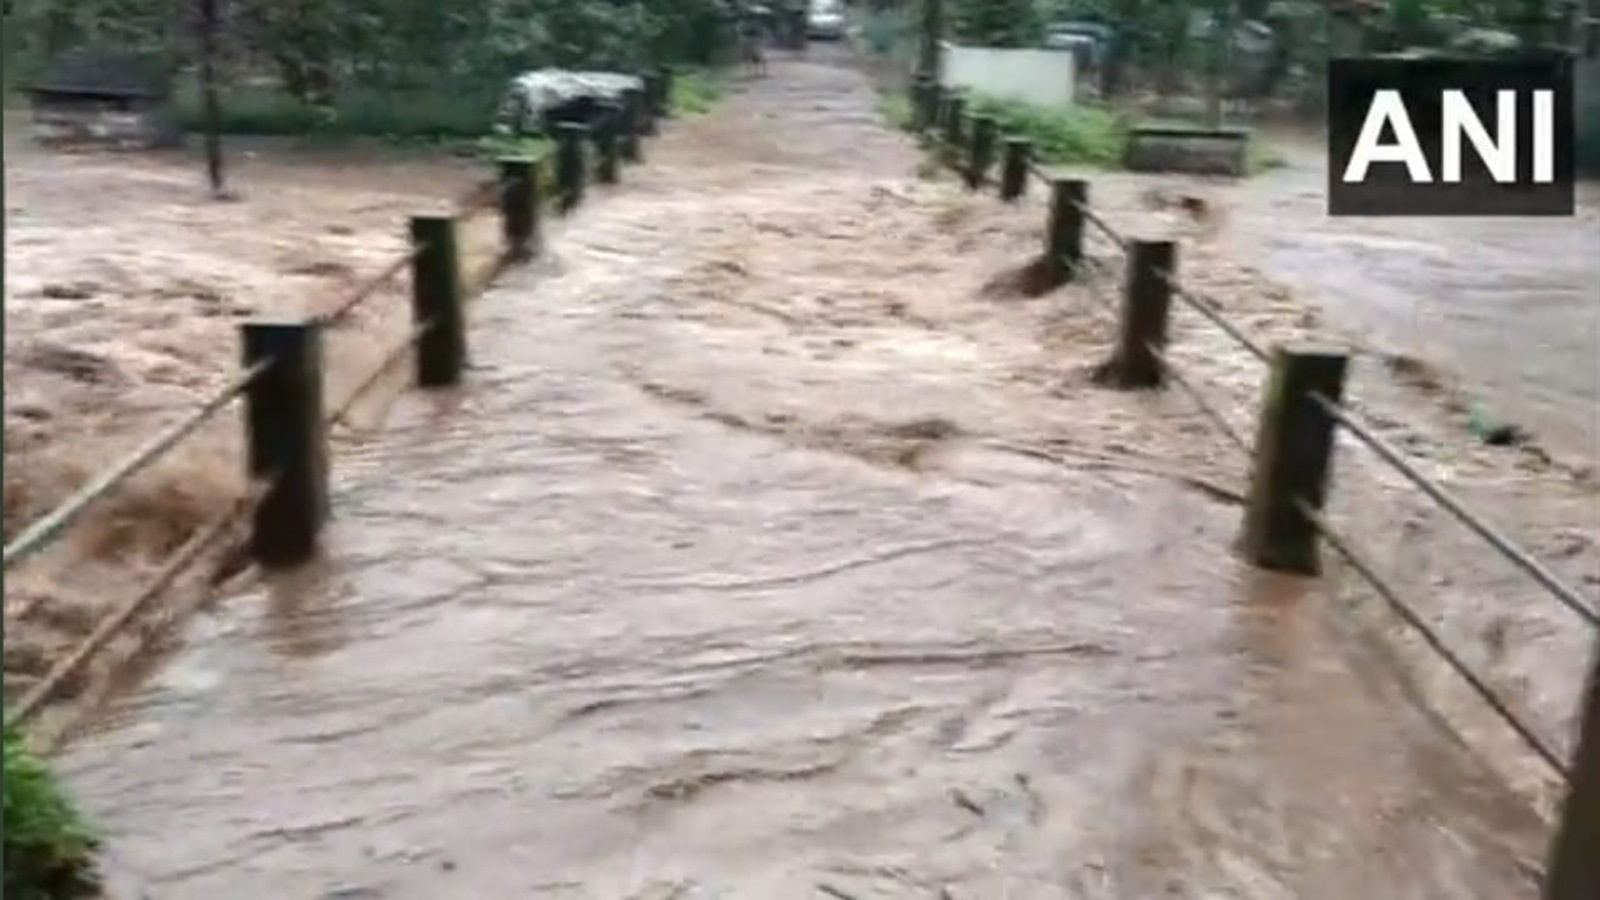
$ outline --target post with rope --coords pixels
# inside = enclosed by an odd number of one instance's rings
[[[617,134],[621,117],[621,105],[615,102],[604,102],[601,106],[594,137],[594,143],[596,152],[595,179],[598,184],[617,184],[619,177]]]
[[[620,95],[621,109],[618,132],[618,146],[620,159],[630,163],[642,162],[641,143],[639,139],[641,131],[642,97],[641,90],[636,87],[624,88]]]
[[[499,195],[505,258],[511,262],[527,262],[538,254],[540,235],[539,165],[534,159],[521,157],[505,157],[498,160],[499,178]]]
[[[1004,153],[999,191],[1001,199],[1006,202],[1016,202],[1025,195],[1028,181],[1028,167],[1032,157],[1032,145],[1029,139],[1018,137],[1007,137],[1004,142]]]
[[[641,84],[635,122],[637,135],[648,137],[658,135],[659,129],[657,121],[655,96],[659,83],[659,76],[649,72],[640,74]]]
[[[911,86],[910,97],[912,108],[912,115],[910,125],[911,130],[918,133],[925,131],[931,126],[936,115],[937,85],[929,75],[919,74],[914,79]]]
[[[1176,243],[1172,241],[1135,240],[1129,244],[1126,277],[1120,313],[1118,341],[1113,357],[1096,374],[1097,382],[1121,389],[1139,389],[1158,388],[1165,383],[1165,372],[1161,356],[1167,342],[1172,290],[1170,281],[1176,265]]]
[[[461,275],[455,218],[450,216],[415,216],[409,221],[413,248],[412,277],[413,320],[421,333],[417,341],[417,383],[422,388],[450,387],[459,384],[466,366],[466,344]]]
[[[1080,179],[1054,178],[1051,183],[1052,195],[1046,235],[1045,262],[1049,288],[1059,287],[1070,280],[1083,259],[1084,216],[1083,211],[1088,201],[1088,183]]]
[[[321,528],[328,517],[329,444],[323,406],[323,362],[321,325],[313,319],[278,322],[251,322],[241,325],[242,360],[247,368],[268,364],[245,388],[244,414],[247,438],[247,468],[251,480],[268,485],[254,512],[250,545],[253,557],[265,568],[287,567],[306,563],[315,553]]]
[[[992,164],[998,132],[998,123],[992,115],[975,115],[972,119],[972,127],[968,149],[968,158],[964,175],[966,184],[969,190],[976,191],[981,188]]]
[[[657,69],[656,93],[654,101],[654,112],[657,118],[662,119],[672,118],[672,97],[674,89],[675,72],[670,66],[662,66]]]
[[[584,148],[589,132],[588,126],[579,123],[563,122],[557,124],[557,156],[556,173],[558,209],[565,214],[573,212],[582,202],[585,193]]]
[[[1561,817],[1548,859],[1542,900],[1590,900],[1600,896],[1600,842],[1600,648],[1596,649],[1582,703],[1580,731],[1572,758],[1570,782]]]
[[[942,124],[943,128],[943,136],[947,151],[957,151],[963,141],[965,121],[965,98],[958,93],[951,91],[946,100]]]
[[[1307,346],[1290,347],[1275,347],[1256,437],[1254,462],[1241,540],[1242,554],[1254,565],[1272,571],[1309,576],[1321,574],[1318,528],[1302,511],[1301,503],[1320,513],[1326,500],[1337,423],[1315,401],[1319,397],[1335,405],[1342,403],[1349,354],[1336,349]]]
[[[645,131],[641,132],[647,136],[656,136],[659,131],[658,119],[663,118],[661,97],[662,89],[660,70],[653,70],[642,74],[643,84],[642,99],[644,108],[647,114],[644,120]]]

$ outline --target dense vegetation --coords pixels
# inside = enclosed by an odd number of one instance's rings
[[[1585,44],[1581,15],[1568,18],[1566,0],[943,0],[947,35],[960,42],[997,47],[1038,47],[1057,22],[1096,23],[1110,27],[1117,36],[1100,67],[1090,74],[1101,97],[1113,106],[1126,95],[1194,96],[1206,90],[1212,70],[1225,97],[1273,104],[1312,117],[1321,116],[1324,62],[1332,56],[1401,51],[1480,55],[1515,54],[1527,45],[1561,45],[1580,48]],[[1105,156],[1114,119],[1093,113],[1052,115],[1036,112],[1024,117],[1034,126],[1028,133],[1043,146],[1054,145],[1074,161],[1094,162]],[[880,0],[872,3],[866,31],[870,47],[908,67],[916,62],[921,0]],[[1600,175],[1600,59],[1589,59],[1579,66],[1579,161]],[[1587,15],[1600,18],[1600,0],[1587,0]]]
[[[219,63],[226,126],[246,132],[320,131],[462,136],[483,135],[508,77],[520,71],[549,66],[630,70],[661,63],[706,67],[726,51],[725,7],[721,0],[505,0],[456,4],[417,0],[218,0]],[[7,81],[33,77],[58,53],[76,47],[110,47],[147,54],[159,69],[178,76],[184,117],[197,116],[193,76],[198,40],[200,0],[11,0],[6,6],[5,41]]]
[[[4,729],[3,834],[4,896],[13,900],[69,900],[97,896],[93,858],[96,842],[42,761],[28,750],[21,734],[9,725]]]

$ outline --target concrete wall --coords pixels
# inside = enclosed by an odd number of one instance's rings
[[[974,92],[1020,101],[1046,107],[1060,108],[1072,106],[1075,96],[1075,65],[1073,52],[1067,50],[1007,49],[958,46],[945,42],[942,53],[941,82],[944,86],[964,88]]]
[[[143,148],[167,146],[182,138],[166,110],[156,109],[132,111],[118,109],[108,106],[82,105],[66,107],[54,106],[35,107],[32,113],[32,135],[41,143],[70,145],[93,144],[120,147]]]

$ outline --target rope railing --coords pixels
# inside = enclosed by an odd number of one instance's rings
[[[1402,599],[1398,590],[1379,574],[1376,566],[1311,503],[1297,496],[1294,506],[1317,530],[1323,538],[1407,625],[1411,627],[1428,645],[1537,756],[1565,781],[1571,782],[1571,770],[1558,753],[1534,732],[1498,693],[1461,658],[1412,606]]]
[[[586,182],[617,183],[622,162],[641,162],[641,137],[660,133],[657,120],[667,116],[672,74],[664,69],[646,74],[643,88],[624,91],[620,102],[590,122],[560,126],[553,154],[497,159],[497,173],[456,196],[449,214],[413,216],[410,222],[411,246],[358,285],[329,311],[298,320],[244,323],[240,330],[245,360],[242,372],[188,413],[81,487],[5,545],[3,565],[7,572],[51,546],[100,501],[157,462],[236,399],[244,401],[250,491],[196,531],[161,563],[149,581],[101,621],[10,709],[8,723],[20,724],[36,716],[111,638],[132,624],[247,513],[253,518],[245,561],[271,568],[301,565],[314,555],[327,514],[329,428],[347,423],[354,408],[409,351],[414,351],[416,386],[427,389],[459,385],[466,368],[466,300],[487,290],[510,266],[536,259],[542,251],[542,211],[548,202],[569,215],[582,203]],[[341,324],[409,270],[413,322],[405,333],[332,409],[323,411],[324,372],[321,329]],[[460,223],[490,208],[500,212],[503,247],[485,264],[464,279],[456,235]],[[553,197],[544,197],[544,169],[554,156]]]
[[[380,290],[399,277],[425,248],[416,245],[398,256],[382,269],[364,281],[344,300],[331,310],[316,317],[316,321],[327,326],[336,326],[342,324],[351,317],[358,308],[377,295]]]
[[[1553,847],[1548,884],[1561,884],[1548,900],[1600,897],[1600,874],[1582,859],[1584,836],[1600,826],[1600,757],[1593,749],[1576,751],[1571,764],[1460,656],[1323,512],[1333,442],[1338,432],[1348,433],[1592,628],[1600,629],[1600,611],[1575,588],[1420,469],[1362,419],[1342,393],[1349,360],[1344,352],[1265,346],[1178,279],[1173,241],[1131,240],[1090,206],[1086,180],[1058,177],[1036,161],[1026,140],[1007,138],[1000,195],[1007,202],[1020,199],[1030,178],[1042,181],[1052,192],[1043,259],[1053,287],[1109,272],[1111,267],[1085,253],[1085,231],[1096,230],[1124,253],[1126,276],[1117,343],[1111,359],[1096,370],[1096,381],[1125,389],[1178,385],[1225,438],[1254,462],[1241,550],[1256,566],[1302,575],[1321,574],[1317,542],[1323,542],[1348,564],[1526,747],[1570,787],[1563,818]],[[1247,441],[1193,375],[1175,363],[1167,349],[1169,308],[1174,297],[1208,321],[1240,348],[1270,368],[1256,442]],[[976,153],[970,135],[993,127],[980,116],[967,115],[960,92],[945,92],[931,79],[917,78],[913,89],[914,131],[935,144],[975,191],[987,160]],[[1600,689],[1590,687],[1583,711],[1585,749],[1600,736]]]
[[[432,321],[424,321],[406,331],[401,340],[396,341],[381,355],[378,363],[329,412],[325,421],[330,425],[348,425],[350,416],[361,401],[393,368],[433,327]]]
[[[3,568],[8,570],[42,551],[62,535],[93,506],[175,448],[239,396],[268,368],[269,363],[259,363],[248,368],[210,396],[190,413],[161,431],[81,487],[49,512],[35,520],[3,547]]]

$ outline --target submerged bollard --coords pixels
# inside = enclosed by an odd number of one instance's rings
[[[929,101],[935,98],[935,84],[932,78],[926,75],[917,75],[910,88],[909,97],[912,109],[909,127],[914,132],[920,133],[929,128],[936,113]]]
[[[1011,137],[1005,140],[1004,157],[1000,182],[1000,196],[1003,201],[1014,202],[1022,198],[1026,192],[1028,177],[1028,168],[1032,155],[1032,144],[1027,138]]]
[[[1255,443],[1255,456],[1241,542],[1242,553],[1252,564],[1273,571],[1312,576],[1321,572],[1318,531],[1298,506],[1301,500],[1320,513],[1325,503],[1337,424],[1312,396],[1316,395],[1334,404],[1341,404],[1349,358],[1343,350],[1301,346],[1274,350]]]
[[[994,116],[978,115],[972,118],[972,129],[968,147],[967,162],[964,174],[966,184],[969,189],[975,191],[981,188],[993,161],[994,152],[998,129],[998,124]]]
[[[653,110],[659,119],[668,119],[673,117],[672,98],[674,92],[675,72],[670,66],[663,66],[657,69],[657,95],[653,106]]]
[[[1173,241],[1136,240],[1129,245],[1126,278],[1120,315],[1118,344],[1111,362],[1101,371],[1099,381],[1124,389],[1161,387],[1165,380],[1165,368],[1158,354],[1166,347],[1172,290],[1168,276],[1175,275],[1176,245]]]
[[[466,366],[466,334],[461,275],[455,218],[451,216],[413,216],[410,222],[410,235],[415,250],[412,261],[412,304],[414,325],[427,328],[416,341],[417,383],[422,388],[449,387],[459,384]]]
[[[643,115],[640,121],[640,134],[647,136],[656,136],[659,132],[658,120],[661,116],[661,94],[662,84],[659,72],[646,72],[641,75],[643,82],[643,89],[641,93],[641,107]]]
[[[1592,660],[1588,683],[1582,698],[1580,733],[1571,757],[1571,780],[1555,836],[1550,849],[1542,900],[1587,900],[1600,896],[1600,823],[1600,649],[1596,649]]]
[[[585,179],[584,148],[590,129],[585,125],[564,121],[556,126],[557,138],[557,207],[563,214],[573,212],[582,202],[585,191]]]
[[[601,103],[594,139],[597,159],[595,169],[596,182],[602,184],[614,184],[618,182],[619,159],[617,138],[623,112],[620,104],[613,102]]]
[[[947,97],[944,118],[942,124],[944,131],[943,136],[947,151],[958,152],[963,141],[965,121],[965,99],[958,94],[952,94]]]
[[[532,259],[537,253],[539,216],[538,201],[538,163],[531,158],[517,157],[504,157],[499,160],[500,206],[505,257],[512,261],[522,262]]]
[[[323,362],[321,325],[313,319],[276,322],[249,322],[240,327],[244,366],[251,367],[271,361],[246,387],[243,403],[247,441],[247,473],[254,482],[266,482],[268,489],[254,510],[250,546],[254,558],[265,568],[300,565],[314,557],[320,532],[328,517],[329,444],[323,406]]]
[[[1085,180],[1056,178],[1052,180],[1052,193],[1045,248],[1048,287],[1052,289],[1066,283],[1075,273],[1082,260],[1084,227],[1083,209],[1088,203],[1088,184]]]
[[[627,162],[636,163],[642,160],[640,136],[641,132],[642,98],[641,88],[629,87],[621,92],[621,109],[618,132],[618,146],[620,158]]]

